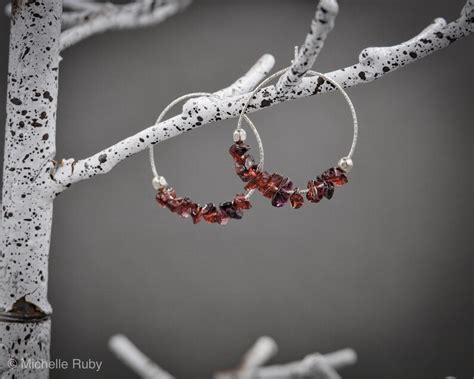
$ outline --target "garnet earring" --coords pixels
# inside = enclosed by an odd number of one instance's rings
[[[235,196],[232,201],[223,202],[218,205],[211,203],[203,205],[193,201],[187,197],[179,197],[174,189],[169,186],[164,176],[159,175],[157,169],[154,157],[154,149],[152,144],[149,148],[149,157],[153,175],[152,184],[156,191],[156,200],[161,207],[167,208],[172,212],[184,218],[192,218],[194,225],[205,219],[206,223],[224,225],[228,223],[230,219],[241,219],[243,216],[243,211],[251,208],[250,197],[253,192],[252,190],[246,190],[245,193],[240,193]],[[210,93],[192,93],[180,97],[171,102],[161,113],[155,123],[155,126],[159,124],[167,113],[173,106],[182,101],[191,98],[201,96],[214,96]],[[243,117],[252,129],[259,144],[261,161],[257,168],[263,169],[263,147],[257,130],[249,118],[244,115]],[[242,128],[237,134],[245,139],[245,132]],[[235,140],[240,141],[240,138]]]
[[[304,206],[304,198],[313,203],[319,203],[323,198],[332,199],[336,187],[342,186],[348,182],[348,174],[353,166],[352,157],[356,146],[358,135],[358,123],[355,109],[349,97],[342,87],[336,82],[323,74],[313,71],[307,72],[319,77],[318,84],[322,85],[325,80],[335,87],[344,97],[351,111],[353,122],[353,140],[348,154],[339,160],[337,165],[328,169],[321,174],[308,181],[305,189],[300,189],[294,186],[291,180],[277,173],[269,173],[256,164],[254,158],[249,154],[250,146],[245,143],[245,132],[242,126],[242,120],[251,101],[259,90],[270,81],[282,75],[289,68],[286,68],[272,75],[260,83],[250,94],[241,111],[236,129],[234,133],[234,142],[229,151],[234,161],[237,174],[245,184],[245,191],[252,191],[257,190],[264,196],[271,199],[271,204],[276,207],[283,207],[288,201],[294,209]]]

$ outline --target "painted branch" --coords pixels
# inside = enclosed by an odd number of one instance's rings
[[[292,87],[299,83],[307,72],[313,65],[324,44],[326,38],[333,28],[338,11],[338,5],[336,0],[321,0],[317,7],[315,15],[311,23],[310,30],[302,46],[292,63],[290,68],[285,74],[281,76],[276,86],[277,92],[286,92]]]
[[[51,328],[51,319],[45,318],[41,321],[37,320],[30,322],[0,322],[0,326],[1,330],[0,335],[1,340],[0,347],[0,377],[3,379],[46,379],[49,377],[48,368],[43,364],[49,362],[49,356]]]
[[[47,298],[48,264],[53,203],[43,190],[49,181],[38,179],[46,165],[55,155],[56,106],[58,78],[60,22],[62,5],[60,0],[38,0],[31,2],[16,0],[12,6],[7,97],[7,118],[6,122],[0,243],[0,339],[5,355],[0,363],[6,377],[24,378],[28,377],[47,378],[48,370],[34,370],[34,376],[29,368],[11,368],[5,360],[6,356],[19,362],[23,359],[48,360],[49,356],[50,315],[52,310]]]
[[[45,172],[48,172],[45,179],[51,182],[51,178],[53,178],[50,191],[58,193],[67,188],[70,184],[96,175],[100,173],[105,173],[111,170],[118,163],[126,157],[117,160],[119,152],[123,150],[127,157],[139,151],[134,151],[128,155],[129,143],[137,136],[133,136],[119,143],[121,147],[112,147],[86,160],[76,161],[72,158],[61,161],[59,165],[53,165],[49,164]],[[204,103],[214,104],[216,98],[223,102],[225,103],[230,98],[224,97],[228,94],[233,94],[240,97],[244,91],[250,90],[260,81],[264,78],[266,73],[272,69],[274,62],[273,56],[265,53],[249,70],[249,71],[231,85],[219,91],[215,92],[215,98],[199,98],[190,100],[182,107],[188,109],[189,117],[196,117],[196,122],[200,122],[200,115],[194,116],[193,114],[197,110],[196,105],[198,103],[200,107]],[[145,138],[151,141],[149,145],[153,144],[153,140],[166,139],[166,134],[176,128],[171,126],[174,119],[177,126],[180,122],[185,121],[188,116],[177,116],[164,122],[159,125],[148,128],[149,132],[142,137],[138,137],[140,141]],[[217,117],[228,118],[228,114],[223,114],[215,113]],[[208,109],[212,112],[212,106]],[[162,125],[169,124],[169,130],[167,126]]]
[[[1,221],[2,235],[0,306],[5,312],[11,309],[14,303],[24,297],[27,302],[33,303],[45,313],[49,313],[51,309],[46,297],[47,279],[47,263],[49,246],[52,203],[51,198],[45,197],[41,190],[44,182],[34,180],[39,177],[45,166],[55,155],[56,104],[58,77],[60,21],[55,18],[61,14],[61,0],[45,0],[26,4],[20,0],[13,9],[10,43],[10,56],[8,78],[7,111],[3,176],[2,217]]]
[[[109,347],[114,354],[127,366],[136,374],[141,378],[146,379],[173,379],[173,376],[161,368],[152,361],[142,352],[124,335],[114,335],[109,341]]]
[[[88,158],[77,161],[70,159],[58,168],[54,178],[64,188],[70,184],[108,172],[120,162],[152,145],[209,123],[238,116],[247,94],[233,96],[220,100],[205,98],[191,100],[184,106],[181,114],[150,127],[107,148]],[[474,29],[474,0],[469,0],[463,8],[460,18],[448,24],[438,19],[415,37],[398,45],[387,47],[376,47],[364,49],[359,56],[359,62],[348,67],[325,74],[346,88],[370,82],[446,47],[455,41],[473,33]],[[333,86],[316,77],[307,77],[283,94],[279,93],[274,86],[265,87],[257,93],[248,110],[252,112],[280,103],[334,90]]]
[[[63,31],[61,38],[60,49],[63,50],[77,43],[90,36],[110,30],[129,29],[148,26],[160,23],[183,9],[190,4],[190,0],[171,0],[158,2],[147,0],[136,0],[138,1],[123,5],[115,5],[107,3],[101,7],[98,11],[94,12],[83,22]]]
[[[107,2],[105,3],[98,3],[94,1],[84,0],[63,0],[63,13],[65,9],[66,9],[78,11],[86,11],[93,12],[102,10],[104,7],[113,6],[113,4]]]
[[[261,367],[264,363],[276,353],[276,344],[273,340],[269,341],[264,341],[270,337],[262,337],[257,342],[245,355],[241,365],[237,369],[224,372],[219,372],[214,375],[214,379],[296,379],[300,378],[309,379],[335,379],[340,378],[336,370],[356,363],[357,359],[356,353],[351,349],[345,349],[324,355],[316,354],[309,355],[300,361],[289,363],[289,364]],[[255,361],[255,365],[245,365],[246,360],[253,355],[259,357]]]
[[[277,353],[277,345],[271,337],[260,337],[244,356],[241,363],[237,369],[229,371],[216,373],[213,379],[331,379],[340,379],[336,371],[357,362],[357,354],[351,349],[345,349],[324,355],[318,354],[307,355],[303,360],[283,365],[260,367]],[[173,379],[173,377],[153,362],[146,356],[126,337],[122,335],[114,335],[109,342],[109,347],[118,358],[141,378],[146,379]]]
[[[251,348],[244,355],[241,363],[239,367],[240,370],[250,370],[262,366],[274,356],[277,354],[278,350],[277,343],[270,337],[264,336],[259,338]]]
[[[248,72],[228,87],[214,93],[217,98],[225,99],[234,96],[247,93],[254,89],[266,76],[270,72],[274,65],[275,61],[273,56],[269,54],[265,54],[250,68]]]
[[[70,28],[74,26],[88,22],[91,18],[101,13],[105,12],[111,8],[115,8],[114,4],[108,3],[97,3],[93,1],[77,0],[63,0],[62,28],[62,30]]]
[[[63,11],[62,18],[62,29],[66,29],[85,22],[90,18],[92,13],[90,11],[84,10],[86,11]]]
[[[98,13],[106,7],[111,5],[110,3],[100,4],[91,2],[72,0],[63,0],[62,29],[65,29],[71,27],[80,23],[86,22],[94,13]],[[5,6],[5,15],[11,18],[11,5],[10,3]]]

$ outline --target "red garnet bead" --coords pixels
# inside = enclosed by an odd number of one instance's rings
[[[176,197],[176,193],[171,187],[160,187],[157,192],[156,199],[160,206],[168,208],[172,212],[177,214],[184,218],[192,218],[194,224],[198,223],[203,219],[209,223],[217,223],[221,225],[226,225],[230,219],[241,219],[243,216],[243,209],[250,209],[252,204],[246,199],[245,194],[237,194],[231,202],[227,202],[221,203],[218,208],[214,203],[209,203],[202,207],[188,198]]]
[[[258,171],[256,176],[246,184],[245,189],[248,190],[258,189],[260,190],[264,188],[268,182],[270,177],[269,173],[265,171],[261,172]]]
[[[171,199],[167,202],[166,206],[172,213],[177,212],[177,210],[182,204],[184,199],[179,197],[178,198],[172,199]]]
[[[324,197],[328,198],[326,199],[330,199],[333,197],[335,189],[335,186],[330,182],[325,182],[324,189]]]
[[[306,194],[307,199],[311,202],[316,203],[317,203],[323,198],[324,194],[324,186],[325,188],[324,182],[318,180],[314,181],[315,180],[310,180],[307,185],[308,191]]]
[[[293,187],[293,183],[288,178],[284,178],[286,179],[283,179],[277,191],[273,194],[271,202],[273,206],[278,207],[283,207],[288,201]]]
[[[265,186],[261,190],[264,196],[271,199],[273,196],[278,190],[284,178],[280,175],[275,173],[270,176],[270,177],[268,181]]]
[[[182,217],[184,218],[188,218],[191,214],[196,204],[195,204],[188,198],[184,198],[180,203],[175,209],[174,211]]]
[[[225,225],[229,222],[230,218],[229,216],[221,211],[222,212],[218,212],[217,221],[217,223],[221,225]]]
[[[275,207],[282,207],[288,202],[290,195],[291,194],[281,189],[276,192],[275,192],[273,196],[272,195],[271,204]]]
[[[264,171],[262,172],[260,172],[256,179],[257,181],[257,188],[261,191],[266,188],[266,186],[268,183],[270,179],[270,175],[268,172]]]
[[[254,163],[254,158],[250,155],[243,158],[245,159],[243,163],[237,162],[235,162],[235,169],[237,174],[241,179],[242,181],[247,182],[253,179],[257,176],[258,172],[258,165]]]
[[[259,188],[259,184],[262,179],[266,174],[268,178],[268,173],[264,172],[256,171],[256,176],[253,178],[246,184],[244,188],[247,190],[253,190]]]
[[[194,204],[194,206],[192,210],[191,211],[191,216],[193,220],[193,223],[196,224],[200,222],[203,216],[202,215],[202,209],[203,209],[200,205],[196,204]]]
[[[256,165],[255,168],[245,169],[242,171],[240,175],[239,175],[242,180],[242,181],[247,182],[251,180],[256,177],[257,173],[256,169]]]
[[[258,177],[259,177],[261,173],[257,173],[257,175],[252,179],[248,182],[247,182],[245,186],[244,185],[245,190],[253,190],[258,188]]]
[[[234,197],[233,204],[235,205],[236,209],[249,209],[251,208],[251,204],[247,198],[246,199],[245,194],[238,194]]]
[[[334,167],[336,168],[331,168],[323,172],[322,176],[321,176],[323,180],[331,183],[336,186],[341,186],[347,183],[348,179],[346,175],[343,170],[342,170],[338,167]]]
[[[250,150],[250,146],[242,142],[239,142],[234,144],[230,147],[229,152],[235,162],[244,163],[245,159],[243,156]]]
[[[291,195],[289,199],[291,204],[292,208],[297,209],[303,206],[304,202],[304,200],[303,196],[299,193],[297,189],[291,194]]]
[[[203,207],[201,212],[202,216],[206,222],[211,223],[218,223],[220,218],[220,215],[217,209],[213,203],[208,203]]]
[[[221,203],[219,207],[222,213],[233,219],[240,219],[244,216],[242,210],[235,206],[233,202],[223,202],[225,203]]]
[[[161,187],[158,191],[156,195],[156,199],[158,203],[161,207],[166,207],[167,204],[169,200],[177,198],[176,197],[176,193],[173,188],[165,187]]]
[[[242,178],[242,176],[245,172],[246,170],[242,163],[236,162],[234,164],[235,168],[235,171],[237,175],[241,178]]]
[[[247,170],[252,169],[256,169],[257,167],[257,163],[256,165],[255,160],[253,156],[249,154],[245,156],[244,166]]]

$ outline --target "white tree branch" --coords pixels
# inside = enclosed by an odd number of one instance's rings
[[[72,160],[57,169],[53,179],[63,188],[75,182],[108,172],[120,162],[130,156],[146,149],[151,145],[213,122],[238,116],[248,94],[237,94],[223,99],[201,98],[188,101],[184,106],[181,114],[164,121],[158,125],[154,125],[105,149],[90,157],[79,161]],[[366,48],[361,53],[357,64],[325,74],[346,88],[372,81],[448,46],[455,41],[474,32],[474,0],[468,0],[461,13],[460,18],[448,24],[438,18],[414,38],[395,46]],[[266,107],[288,101],[334,90],[334,86],[317,77],[306,77],[288,91],[280,94],[274,86],[265,87],[256,94],[247,111],[253,112]],[[246,86],[231,86],[231,90],[224,93],[232,93],[232,88],[247,89],[250,85]],[[255,84],[247,79],[247,83]],[[267,58],[267,63],[273,60]],[[251,77],[258,77],[252,73]]]
[[[254,89],[266,76],[270,72],[274,65],[275,61],[274,57],[270,54],[264,54],[249,70],[248,72],[228,87],[214,93],[217,98],[223,99],[234,96],[247,93]]]
[[[445,27],[447,23],[446,22],[443,18],[436,18],[433,22],[424,29],[418,34],[409,40],[404,43],[409,43],[416,42],[429,35],[436,32],[441,29]]]
[[[316,353],[306,356],[303,360],[280,365],[261,367],[266,362],[275,355],[278,349],[274,340],[269,337],[260,337],[254,345],[244,356],[240,365],[236,369],[223,372],[219,372],[214,375],[214,379],[317,379],[339,379],[340,377],[336,371],[337,370],[356,363],[357,359],[356,353],[351,349],[345,349],[324,355]]]
[[[275,341],[271,337],[265,336],[261,336],[255,343],[244,355],[241,363],[239,367],[240,370],[249,370],[257,368],[262,366],[275,355],[278,351],[278,347]]]
[[[237,369],[229,371],[216,373],[213,379],[341,379],[336,370],[355,364],[358,357],[353,349],[345,349],[324,355],[316,353],[306,356],[303,360],[280,365],[260,367],[276,354],[278,349],[274,340],[269,337],[260,337],[244,356],[241,363]],[[154,363],[146,356],[126,337],[122,335],[114,335],[109,342],[109,347],[116,356],[142,379],[173,379],[174,377]]]
[[[63,11],[62,16],[62,29],[66,29],[85,22],[89,19],[92,13],[91,11],[83,10],[79,11]]]
[[[351,349],[344,349],[326,355],[322,355],[317,353],[309,355],[302,360],[281,365],[277,365],[262,367],[251,369],[239,369],[231,371],[218,373],[214,376],[214,379],[340,379],[340,375],[335,370],[354,364],[357,359],[356,353]]]
[[[98,6],[92,2],[68,0],[66,5],[70,8],[79,12],[83,15],[82,19],[71,21],[68,17],[66,11],[65,22],[73,26],[63,31],[61,35],[60,49],[63,50],[73,45],[90,36],[110,30],[127,29],[142,27],[158,24],[186,7],[190,4],[191,0],[137,0],[134,2],[123,5],[116,5],[109,3],[105,3]]]
[[[325,39],[333,28],[338,11],[338,3],[334,0],[321,0],[318,5],[315,15],[311,23],[310,30],[299,52],[293,61],[290,68],[285,74],[281,76],[276,86],[278,92],[282,91],[286,92],[292,87],[299,83],[307,72],[313,65],[324,44]]]
[[[63,10],[83,11],[87,11],[92,12],[103,10],[102,9],[107,6],[114,6],[110,3],[98,3],[92,0],[63,0]]]
[[[115,335],[109,339],[109,347],[114,354],[127,366],[141,378],[146,379],[173,379],[174,377],[153,362],[142,352],[124,335]]]
[[[46,171],[53,180],[53,184],[49,179],[50,187],[49,192],[55,193],[59,193],[73,183],[94,176],[93,172],[99,173],[104,173],[110,171],[121,159],[117,159],[120,149],[110,148],[91,157],[77,162],[72,158],[58,162],[53,162],[51,169]],[[265,54],[240,78],[228,87],[214,93],[216,97],[210,98],[199,98],[193,99],[185,103],[182,109],[195,109],[197,103],[204,103],[225,102],[230,98],[241,96],[255,87],[273,67],[274,63],[274,57],[269,54]],[[163,124],[156,126],[152,126],[141,132],[139,134],[149,130],[149,132],[138,138],[139,141],[147,139],[151,139],[149,145],[153,144],[152,138],[156,138],[164,132],[169,138],[173,134],[167,134],[177,127],[180,128],[179,123],[187,120],[188,116],[182,115],[166,121],[170,126],[173,119],[177,126],[160,128]],[[124,151],[129,150],[128,144],[136,137],[134,136],[122,141]],[[225,113],[215,112],[213,117],[224,119],[230,116]],[[204,122],[199,115],[193,116],[194,110],[187,113],[196,118],[196,123]],[[100,165],[95,164],[96,160]]]

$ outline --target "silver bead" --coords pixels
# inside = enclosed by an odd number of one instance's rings
[[[233,141],[236,142],[245,141],[247,136],[246,132],[244,129],[238,128],[240,129],[236,129],[233,133]]]
[[[166,187],[168,184],[166,180],[163,176],[158,176],[160,177],[154,177],[152,181],[153,187],[157,190],[163,187]]]
[[[338,167],[342,170],[347,173],[348,172],[353,168],[353,162],[351,158],[347,157],[344,157],[340,159],[338,163]]]

